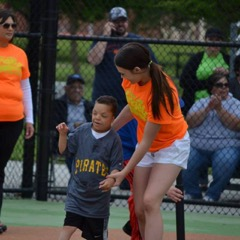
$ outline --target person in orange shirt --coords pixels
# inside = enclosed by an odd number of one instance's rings
[[[28,139],[32,137],[34,133],[33,120],[32,102],[31,89],[29,79],[30,76],[27,57],[24,51],[11,43],[15,31],[16,25],[15,17],[13,13],[7,10],[0,10],[0,214],[1,212],[3,196],[4,170],[13,151],[15,145],[22,131],[25,117],[26,125],[25,138]],[[7,226],[0,222],[0,234],[7,230]]]
[[[163,236],[163,224],[160,209],[163,197],[176,179],[181,169],[186,169],[190,148],[190,142],[189,135],[187,131],[188,126],[183,116],[181,111],[177,89],[173,82],[167,74],[163,72],[160,66],[152,61],[148,50],[144,45],[133,42],[125,45],[121,48],[115,57],[115,63],[116,67],[123,79],[122,86],[125,92],[128,103],[113,122],[113,127],[117,130],[134,118],[138,121],[137,132],[138,145],[129,162],[120,173],[111,174],[107,177],[115,178],[115,185],[118,186],[131,170],[134,169],[134,178],[133,187],[135,203],[135,212],[137,216],[141,235],[144,240],[162,240]]]

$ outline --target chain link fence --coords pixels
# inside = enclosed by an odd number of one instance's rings
[[[68,76],[74,74],[80,74],[84,81],[84,98],[91,103],[95,71],[95,67],[87,61],[87,57],[93,42],[103,40],[112,46],[137,40],[133,38],[103,37],[104,26],[108,20],[108,11],[115,6],[119,6],[122,1],[38,1],[21,1],[1,1],[0,7],[13,9],[17,17],[17,32],[13,42],[24,49],[28,53],[31,73],[36,134],[34,139],[28,141],[24,140],[24,132],[18,142],[6,168],[6,177],[4,186],[5,192],[5,197],[35,197],[39,199],[46,198],[62,202],[65,198],[66,188],[70,174],[65,161],[65,157],[61,157],[56,154],[54,140],[56,133],[52,124],[54,113],[55,100],[65,94]],[[177,1],[173,7],[172,1],[144,1],[138,4],[133,1],[126,1],[121,5],[128,11],[128,26],[127,31],[135,33],[141,36],[137,41],[149,45],[158,62],[173,80],[178,88],[180,97],[183,93],[184,87],[180,82],[183,71],[192,56],[209,48],[218,48],[229,57],[227,64],[230,78],[230,85],[235,84],[240,70],[240,66],[234,67],[235,60],[240,45],[238,36],[240,25],[237,18],[231,9],[235,6],[224,1],[217,6],[213,3],[209,3],[207,12],[205,1],[201,1],[203,5],[193,2],[192,9],[188,13],[189,6],[180,6],[183,1]],[[185,211],[189,211],[219,213],[224,214],[239,215],[240,199],[240,156],[238,156],[234,172],[221,193],[220,198],[213,202],[206,202],[200,199],[186,199]],[[117,205],[126,206],[128,197],[130,193],[128,189],[114,188],[112,192],[113,204]],[[216,27],[221,29],[223,36],[222,40],[210,44],[205,38],[205,33],[209,27]],[[213,179],[212,165],[210,164],[205,171],[206,186],[202,193],[209,187]],[[165,198],[163,209],[173,209],[175,205]],[[214,169],[223,175],[227,172],[228,167],[223,165],[221,169]],[[235,131],[236,145],[240,152],[239,141],[239,132]],[[191,81],[187,86],[188,92],[197,88]],[[240,107],[233,114],[239,117]],[[112,70],[106,66],[106,71]],[[202,10],[202,15],[198,13]]]

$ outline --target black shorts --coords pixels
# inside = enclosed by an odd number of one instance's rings
[[[107,219],[103,218],[94,218],[86,217],[70,212],[66,212],[66,216],[64,222],[64,226],[72,226],[77,228],[81,230],[82,232],[82,237],[88,240],[107,240],[107,231],[108,217]]]

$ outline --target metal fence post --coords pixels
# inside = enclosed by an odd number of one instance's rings
[[[38,132],[38,142],[39,144],[37,158],[37,170],[36,175],[37,179],[36,200],[47,200],[48,186],[48,165],[50,153],[49,149],[50,139],[50,129],[52,113],[52,100],[54,96],[55,88],[55,78],[56,56],[57,35],[58,23],[58,0],[45,0],[43,9],[42,30],[42,51],[41,66],[40,89],[39,111],[40,115],[39,117]]]
[[[185,226],[184,209],[184,200],[179,201],[181,202],[176,203],[176,224],[177,240],[185,240]],[[178,176],[176,180],[176,187],[183,191],[182,178],[182,171],[181,171]]]
[[[24,148],[23,165],[22,188],[25,191],[22,191],[22,198],[31,198],[34,190],[33,181],[33,173],[34,157],[35,141],[35,137],[28,140],[24,139]],[[33,113],[36,122],[37,95],[38,82],[39,62],[39,56],[40,36],[30,37],[29,41],[26,52],[27,52],[29,64],[29,68],[31,73],[30,79],[32,91],[33,107]],[[40,2],[36,2],[35,0],[31,0],[30,5],[30,34],[34,33],[40,34],[40,27],[41,11]],[[35,126],[36,129],[36,123]]]

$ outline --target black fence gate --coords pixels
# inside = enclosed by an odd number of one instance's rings
[[[25,7],[25,12],[13,4],[2,4],[2,7],[14,8],[18,21],[18,29],[13,43],[25,49],[28,55],[31,74],[31,83],[32,89],[36,132],[35,137],[30,140],[24,140],[21,135],[6,169],[6,176],[4,188],[6,198],[20,196],[24,198],[30,198],[34,197],[38,200],[45,200],[49,199],[64,200],[66,192],[66,188],[69,177],[69,173],[63,158],[52,153],[52,139],[53,133],[51,124],[53,111],[53,103],[54,99],[64,94],[64,88],[68,75],[80,72],[85,80],[85,98],[91,100],[92,88],[94,76],[94,67],[87,62],[87,55],[93,40],[115,41],[124,42],[135,41],[135,39],[114,38],[101,36],[102,29],[108,17],[108,12],[111,7],[118,5],[118,1],[102,1],[102,7],[96,12],[97,5],[91,6],[90,1],[77,1],[81,5],[68,1],[61,1],[53,0],[37,1],[31,0]],[[196,21],[188,21],[177,24],[173,21],[171,12],[167,9],[160,12],[154,11],[154,18],[159,20],[157,25],[144,25],[143,21],[136,21],[137,18],[144,19],[145,10],[141,11],[139,7],[134,8],[133,5],[123,5],[129,11],[129,31],[136,31],[143,36],[137,42],[148,43],[151,47],[157,59],[164,69],[172,78],[178,87],[181,96],[182,90],[179,83],[179,78],[186,63],[191,56],[209,46],[216,46],[222,48],[230,57],[229,69],[230,73],[230,81],[235,78],[234,63],[240,44],[238,35],[239,29],[239,24],[233,16],[232,24],[226,25],[201,18]],[[223,192],[219,201],[209,203],[199,200],[186,200],[185,211],[212,212],[232,215],[239,214],[240,204],[240,176],[236,174]],[[204,41],[204,35],[208,26],[212,26],[213,24],[222,27],[224,33],[230,35],[224,41],[211,43]],[[129,190],[118,188],[113,190],[112,197],[117,205],[127,205],[126,200],[129,195]],[[170,200],[166,199],[164,208],[175,208]],[[156,6],[145,4],[147,9],[152,11]],[[212,178],[210,167],[207,174],[210,182]],[[93,18],[89,17],[92,9]],[[166,20],[174,25],[166,24]],[[75,10],[76,5],[80,8]]]

